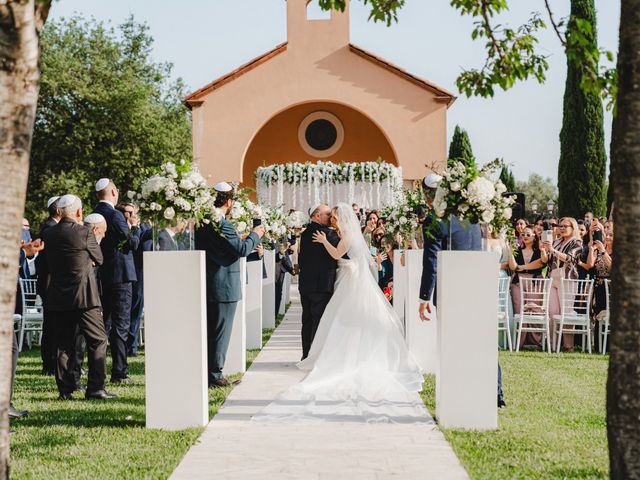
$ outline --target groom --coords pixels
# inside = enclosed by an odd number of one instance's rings
[[[329,206],[324,204],[314,205],[309,211],[310,217],[310,223],[301,236],[299,250],[298,262],[300,268],[299,285],[302,307],[302,327],[301,332],[303,352],[302,360],[307,358],[321,318],[328,303],[333,293],[337,266],[337,261],[332,258],[321,243],[313,243],[313,236],[314,232],[324,232],[330,242],[334,247],[338,245],[339,239],[335,231],[329,228],[331,217],[331,210]]]

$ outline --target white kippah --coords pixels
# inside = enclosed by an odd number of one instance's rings
[[[49,198],[47,202],[47,208],[48,208],[61,197],[57,196],[54,196],[50,198]]]
[[[105,222],[105,219],[101,214],[97,213],[91,213],[84,218],[84,223],[87,224],[97,224]]]
[[[324,205],[321,203],[316,203],[318,204],[314,204],[309,208],[308,213],[309,217],[311,217],[316,210],[322,205]]]
[[[217,191],[220,192],[224,193],[225,192],[229,192],[233,190],[232,186],[229,183],[225,182],[220,182],[215,184],[213,188]]]
[[[96,182],[95,187],[95,191],[97,192],[101,191],[107,187],[111,181],[107,178],[101,178]]]
[[[63,209],[72,205],[77,201],[81,200],[76,196],[72,194],[66,194],[61,197],[58,201],[58,208]]]
[[[432,189],[436,189],[438,186],[443,177],[434,173],[433,173],[424,177],[423,182],[425,186],[426,187]]]

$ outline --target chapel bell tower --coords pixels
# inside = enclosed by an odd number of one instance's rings
[[[318,0],[287,0],[287,33],[289,46],[295,49],[300,48],[304,49],[309,48],[316,51],[320,49],[330,51],[349,45],[349,0],[346,1],[345,11],[331,10],[329,19],[322,20],[310,19],[308,15],[311,1],[316,2]]]

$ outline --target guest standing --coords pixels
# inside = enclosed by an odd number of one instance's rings
[[[521,314],[521,287],[520,280],[526,278],[538,278],[542,276],[542,271],[548,260],[546,251],[540,249],[540,243],[533,226],[529,225],[524,228],[521,237],[522,237],[524,246],[519,248],[515,256],[510,255],[509,262],[510,269],[515,272],[511,285],[511,295],[513,304],[514,314]],[[520,341],[520,347],[526,344],[542,347],[542,335],[534,332],[525,332]]]
[[[36,259],[36,271],[38,272],[37,283],[37,292],[42,300],[43,316],[41,343],[41,356],[43,364],[42,373],[45,375],[54,375],[56,370],[57,354],[55,344],[55,328],[52,322],[52,317],[48,315],[46,301],[46,291],[49,279],[46,257],[46,250],[42,250]],[[41,228],[39,238],[43,238],[45,232],[50,228],[58,224],[60,217],[58,206],[59,196],[50,197],[47,203],[48,217]]]
[[[565,217],[560,219],[558,226],[559,238],[552,242],[547,241],[542,244],[549,258],[549,276],[552,280],[552,284],[549,303],[550,328],[555,338],[555,323],[552,316],[560,314],[561,308],[560,299],[561,279],[578,279],[578,264],[582,248],[582,241],[579,237],[579,232],[577,222],[573,217]],[[564,348],[569,350],[573,348],[574,342],[573,334],[562,334],[562,341]]]
[[[56,342],[58,354],[56,381],[61,399],[68,400],[76,389],[75,366],[75,348],[77,330],[86,338],[88,348],[88,382],[85,397],[89,399],[108,399],[116,396],[105,391],[107,338],[101,313],[101,304],[94,267],[102,264],[103,256],[93,231],[82,224],[82,204],[79,198],[72,195],[65,195],[60,199],[58,204],[62,217],[59,223],[45,232],[45,240],[48,251],[47,262],[49,268],[50,280],[47,292],[47,303],[53,317],[56,328]]]
[[[240,275],[240,259],[249,255],[259,243],[264,233],[264,227],[260,225],[254,228],[245,240],[240,239],[233,224],[223,217],[216,227],[211,223],[205,224],[197,229],[195,235],[195,249],[206,251],[207,305],[208,379],[210,387],[223,387],[231,384],[222,376],[237,304],[241,297],[241,282],[245,280]],[[228,214],[234,203],[234,191],[228,183],[219,183],[214,187],[217,192],[215,207],[220,209],[224,216]]]
[[[101,244],[104,262],[100,269],[100,278],[102,286],[102,301],[105,326],[111,345],[112,357],[111,382],[117,383],[129,382],[127,354],[127,342],[129,334],[132,302],[132,284],[137,280],[133,258],[133,253],[138,247],[140,241],[138,223],[127,222],[123,214],[114,207],[118,204],[119,192],[112,180],[104,178],[98,181],[95,188],[99,203],[94,209],[94,213],[99,213],[106,219],[107,227],[106,235]]]
[[[275,308],[276,318],[279,313],[282,300],[283,287],[286,274],[287,273],[295,277],[296,273],[291,258],[293,251],[292,245],[288,243],[276,252],[275,286]]]

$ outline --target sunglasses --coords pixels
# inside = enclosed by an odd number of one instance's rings
[[[572,225],[560,225],[559,228],[562,229],[573,228]]]
[[[534,234],[528,233],[523,233],[522,236],[525,237],[530,237],[534,236]]]

